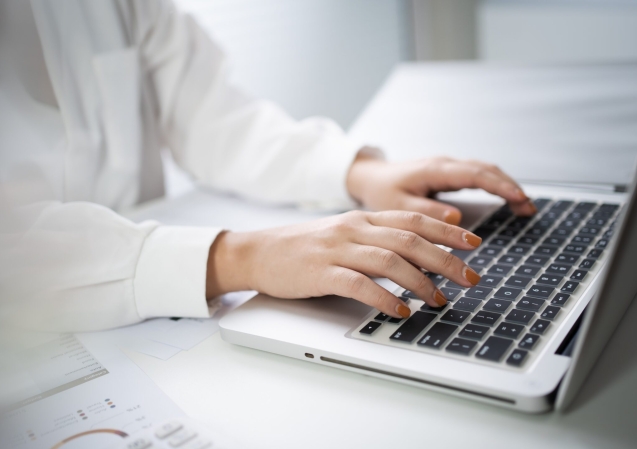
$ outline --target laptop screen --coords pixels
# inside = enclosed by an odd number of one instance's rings
[[[623,213],[623,218],[619,224],[619,232],[611,250],[612,257],[605,267],[604,278],[600,288],[587,307],[580,332],[574,350],[571,365],[561,385],[556,404],[557,410],[565,410],[570,405],[592,369],[637,293],[637,277],[634,270],[637,265],[637,214],[635,188],[633,183],[631,195]]]

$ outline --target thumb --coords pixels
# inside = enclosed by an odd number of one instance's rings
[[[403,209],[420,213],[453,225],[459,225],[462,218],[462,213],[455,207],[430,199],[407,194],[403,194],[400,203]]]

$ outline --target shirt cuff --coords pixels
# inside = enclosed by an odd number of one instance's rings
[[[170,226],[159,226],[145,239],[137,265],[134,282],[135,301],[139,316],[143,319],[155,317],[209,317],[205,293],[207,264],[210,248],[213,242],[222,229],[214,228]]]

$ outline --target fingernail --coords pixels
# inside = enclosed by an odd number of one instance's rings
[[[461,219],[461,215],[458,211],[454,210],[449,210],[445,212],[443,219],[446,223],[454,225],[458,225],[460,223]]]
[[[445,305],[447,303],[447,299],[446,298],[442,292],[438,290],[435,290],[434,297],[435,302],[439,304],[441,306]]]
[[[466,243],[467,243],[475,248],[476,248],[481,245],[482,239],[482,238],[471,233],[465,232],[464,234],[463,232],[463,237]]]
[[[403,304],[398,304],[396,307],[396,312],[401,316],[404,318],[408,318],[411,314],[410,308]]]
[[[481,278],[475,271],[468,266],[465,266],[464,271],[464,276],[471,284],[476,285],[480,282]]]

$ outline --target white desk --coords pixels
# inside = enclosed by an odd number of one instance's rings
[[[308,448],[338,447],[385,448],[493,447],[498,448],[637,448],[637,343],[637,305],[632,305],[569,414],[526,415],[343,371],[228,344],[217,333],[196,347],[165,362],[133,352],[126,352],[186,413],[215,427],[223,427],[247,447]],[[248,230],[313,219],[321,215],[287,209],[271,209],[230,198],[194,191],[180,198],[157,202],[128,215],[135,220],[154,218],[168,224],[184,224],[226,226],[236,230]],[[359,121],[354,129],[359,137],[365,134],[364,124]]]

